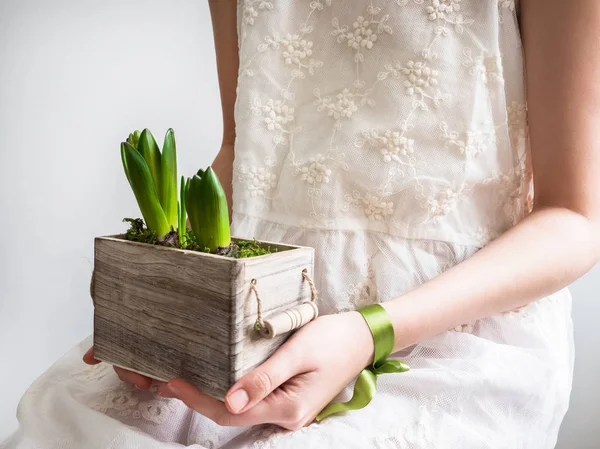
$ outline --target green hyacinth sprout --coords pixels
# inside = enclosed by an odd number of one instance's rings
[[[137,131],[131,133],[126,142],[121,143],[121,156],[125,172],[147,226],[151,230],[163,237],[178,226],[181,212],[178,205],[176,147],[173,129],[168,130],[165,137],[162,154],[150,130],[146,129],[141,132]]]
[[[187,216],[186,199],[186,181],[184,176],[182,176],[180,186],[180,199],[178,207],[179,216],[178,221],[178,233],[179,245],[183,246],[186,240],[187,228],[187,224],[186,220]]]
[[[187,213],[196,242],[200,248],[213,252],[220,248],[227,248],[231,243],[230,226],[227,199],[221,183],[213,170],[209,167],[206,171],[201,170],[192,178],[188,179],[185,185],[184,197]]]

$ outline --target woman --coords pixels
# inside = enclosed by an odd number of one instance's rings
[[[553,448],[568,403],[572,377],[573,351],[569,291],[562,289],[594,266],[600,253],[596,231],[600,218],[600,156],[595,125],[600,119],[600,43],[592,38],[600,25],[600,5],[597,1],[515,0],[241,0],[211,0],[224,121],[223,145],[213,165],[226,187],[233,186],[232,211],[234,234],[315,247],[317,256],[316,279],[323,315],[297,333],[275,355],[232,387],[223,405],[179,379],[150,390],[152,380],[117,369],[118,376],[139,389],[120,384],[107,366],[78,367],[76,349],[35,383],[20,405],[21,432],[6,447],[82,448],[135,447],[279,448],[332,447],[357,448]],[[314,418],[339,393],[347,399],[353,378],[374,359],[374,341],[366,322],[356,310],[373,303],[382,303],[394,327],[394,358],[400,357],[412,368],[408,373],[380,375],[375,398],[367,407],[314,422]],[[96,364],[91,350],[84,360]]]

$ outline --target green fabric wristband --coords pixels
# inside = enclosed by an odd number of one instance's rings
[[[373,363],[361,371],[356,381],[352,398],[346,403],[333,402],[326,406],[316,417],[316,421],[320,421],[331,415],[352,410],[357,410],[363,408],[370,403],[376,393],[377,375],[389,373],[399,373],[408,371],[409,367],[399,360],[386,360],[393,350],[395,338],[392,322],[385,308],[379,304],[373,304],[358,310],[365,320],[370,329],[374,342],[374,356]]]

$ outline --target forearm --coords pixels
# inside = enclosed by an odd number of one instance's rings
[[[541,208],[536,210],[515,227],[465,261],[404,295],[385,304],[394,324],[397,350],[462,324],[470,323],[481,318],[498,314],[515,309],[552,293],[568,285],[587,271],[597,262],[599,254],[598,235],[598,224],[571,210],[559,208]]]
[[[600,120],[600,88],[597,81],[600,70],[600,41],[596,37],[600,15],[600,3],[595,0],[580,0],[575,8],[571,3],[558,0],[530,0],[522,2],[521,19],[527,78],[527,95],[530,142],[535,188],[535,208],[533,213],[498,239],[461,264],[386,305],[395,325],[397,349],[477,319],[511,310],[556,291],[574,281],[595,264],[599,256],[598,231],[600,227],[600,157],[597,124]]]
[[[237,27],[237,0],[209,0],[215,46],[217,68],[223,117],[223,143],[233,145],[235,140],[235,127],[234,110],[236,99],[237,82],[239,66],[239,57]]]
[[[217,67],[222,109],[223,125],[223,144],[212,165],[223,186],[228,199],[230,216],[232,211],[232,177],[235,136],[235,121],[234,114],[239,64],[239,59],[237,29],[237,2],[233,0],[209,0],[215,45]]]

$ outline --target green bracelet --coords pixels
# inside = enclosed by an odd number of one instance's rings
[[[373,304],[358,310],[365,320],[370,329],[374,342],[374,356],[373,363],[361,371],[356,381],[352,398],[346,403],[333,402],[326,406],[316,417],[316,421],[320,421],[331,415],[339,413],[363,408],[370,403],[376,393],[377,376],[381,374],[406,372],[410,368],[399,360],[386,360],[393,350],[395,339],[393,325],[385,308],[379,304]]]

